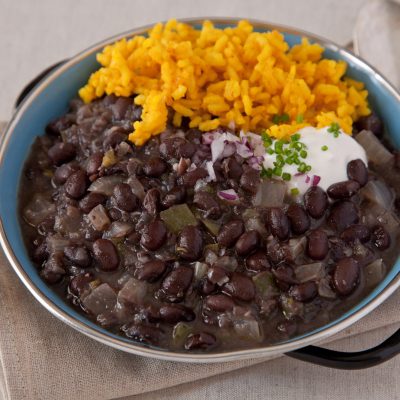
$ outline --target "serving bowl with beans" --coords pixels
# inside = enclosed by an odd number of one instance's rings
[[[212,163],[216,178],[212,180],[207,165],[212,159],[212,150],[199,131],[186,126],[178,130],[171,123],[164,132],[138,148],[127,141],[132,123],[140,119],[141,109],[129,98],[110,95],[86,105],[72,95],[94,67],[94,54],[104,43],[90,49],[59,67],[32,91],[17,111],[4,136],[1,149],[1,179],[6,189],[0,195],[3,246],[12,265],[26,286],[47,309],[78,330],[109,345],[137,354],[180,361],[208,362],[270,355],[297,350],[290,355],[326,365],[349,368],[345,362],[332,363],[332,355],[316,359],[315,348],[305,347],[346,327],[373,309],[394,291],[400,283],[398,268],[400,155],[395,150],[400,140],[396,113],[400,108],[399,96],[383,78],[372,78],[372,69],[349,53],[323,41],[329,56],[347,60],[351,72],[365,82],[373,101],[374,114],[354,122],[354,135],[369,155],[371,146],[390,155],[385,159],[377,157],[367,165],[361,159],[352,159],[347,166],[347,180],[333,184],[324,190],[316,184],[295,198],[286,192],[285,181],[263,178],[247,159],[235,152],[229,152]],[[372,366],[377,361],[360,361],[352,354],[355,367]],[[286,29],[288,42],[296,43],[301,36]],[[262,30],[268,26],[255,23]]]

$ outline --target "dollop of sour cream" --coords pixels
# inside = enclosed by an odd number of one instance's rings
[[[347,173],[347,165],[351,160],[360,159],[367,165],[367,156],[362,146],[351,136],[339,130],[339,135],[336,136],[328,131],[329,127],[319,129],[312,127],[305,127],[299,131],[300,137],[299,141],[305,145],[307,153],[307,157],[301,160],[311,167],[311,170],[303,174],[299,173],[296,164],[289,165],[285,164],[281,171],[291,174],[291,179],[287,181],[288,190],[297,189],[299,194],[303,194],[312,184],[317,182],[318,186],[325,190],[331,185],[338,182],[348,180]],[[271,154],[265,153],[263,163],[264,168],[274,168],[274,162],[276,162],[276,154]]]

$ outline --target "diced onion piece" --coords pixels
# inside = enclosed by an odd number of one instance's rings
[[[108,231],[105,234],[106,237],[115,238],[120,238],[125,236],[132,232],[134,228],[133,225],[126,222],[119,221],[116,221],[112,222],[110,227]]]
[[[110,220],[105,209],[103,205],[99,204],[99,205],[93,208],[88,215],[88,218],[93,227],[98,231],[102,231],[106,229],[109,225],[110,224]]]
[[[382,259],[377,259],[365,267],[364,272],[365,270],[365,275],[366,283],[368,287],[373,287],[375,286],[382,281],[386,273],[386,266],[383,261]]]
[[[114,187],[119,183],[121,183],[124,181],[124,177],[120,175],[109,175],[111,176],[107,176],[101,177],[96,180],[89,186],[88,191],[104,194],[108,196],[112,195]]]
[[[313,280],[317,280],[323,278],[325,275],[325,271],[323,263],[318,262],[318,263],[307,264],[298,266],[296,267],[295,272],[296,277],[299,282],[305,282]]]
[[[127,182],[130,186],[133,193],[134,193],[142,202],[145,196],[145,191],[143,186],[136,176],[132,175],[133,176],[130,176]]]
[[[217,192],[218,197],[224,200],[234,202],[239,200],[239,197],[237,193],[232,189],[227,189],[229,190],[224,190]]]
[[[325,279],[321,279],[318,284],[318,292],[319,296],[329,299],[335,299],[337,296],[335,292],[332,289],[327,278],[323,278]]]
[[[200,262],[196,262],[194,268],[194,275],[196,280],[199,280],[204,277],[207,273],[208,269],[208,265],[205,263]]]
[[[317,186],[319,183],[321,179],[321,177],[317,175],[313,175],[312,181],[311,185],[313,186]]]
[[[355,137],[357,141],[364,149],[367,155],[368,160],[379,166],[386,164],[393,160],[393,154],[389,152],[379,140],[372,132],[367,130],[363,130]]]
[[[260,342],[263,338],[262,332],[259,324],[257,320],[253,319],[240,319],[233,321],[234,330],[238,336],[244,339]]]
[[[207,163],[206,161],[206,168],[209,176],[211,180],[212,181],[216,181],[216,175],[213,167],[213,163],[212,161],[208,161]]]
[[[288,296],[284,294],[283,293],[280,297],[280,304],[282,309],[283,315],[284,315],[286,319],[290,319],[296,316],[302,316],[304,311],[304,307],[303,303],[299,302]]]
[[[388,210],[392,207],[395,198],[394,193],[385,183],[379,180],[374,180],[369,182],[361,189],[361,193],[372,202],[375,203]]]
[[[119,303],[136,305],[134,304],[141,304],[143,299],[147,292],[147,286],[145,282],[132,278],[130,278],[124,285],[121,289],[118,294],[118,301]]]
[[[23,216],[27,223],[31,225],[36,227],[43,221],[48,217],[55,213],[55,204],[51,202],[45,197],[41,193],[35,194],[23,211]]]
[[[293,260],[296,260],[299,255],[304,253],[304,251],[307,240],[305,236],[298,238],[290,239],[288,243],[292,256]]]
[[[85,297],[82,301],[84,308],[92,314],[97,316],[102,313],[113,310],[116,304],[117,300],[116,294],[109,284],[103,283],[94,289],[93,289],[91,293]]]
[[[280,180],[267,179],[261,181],[256,194],[253,199],[253,206],[272,207],[277,207],[282,206],[285,194],[287,190],[287,186],[285,182]]]
[[[49,253],[54,253],[58,252],[63,251],[66,246],[70,245],[70,240],[66,239],[63,238],[57,235],[52,235],[47,238],[46,243]]]

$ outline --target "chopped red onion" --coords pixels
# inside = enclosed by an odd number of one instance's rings
[[[305,182],[308,183],[309,183],[311,179],[310,178],[307,174],[306,177]]]
[[[319,183],[321,179],[321,177],[317,175],[313,175],[312,184],[310,185],[315,186],[317,186]]]
[[[215,171],[213,167],[213,163],[212,161],[208,161],[206,164],[206,169],[207,167],[208,174],[211,180],[212,181],[216,181],[216,176]]]
[[[228,189],[228,190],[219,191],[217,194],[221,199],[231,201],[235,201],[239,199],[239,198],[236,192],[232,189]]]
[[[253,151],[249,149],[246,145],[242,143],[236,142],[236,150],[239,156],[246,159],[251,157],[254,155]]]
[[[226,141],[225,140],[225,145],[223,151],[221,155],[221,158],[224,158],[229,157],[235,153],[236,152],[236,148],[234,143]]]

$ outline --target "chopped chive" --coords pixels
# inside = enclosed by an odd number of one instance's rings
[[[304,145],[304,144],[300,142],[296,142],[294,145],[294,148],[299,151],[303,149]]]
[[[270,148],[268,148],[267,151],[267,153],[271,155],[274,154],[274,150]]]
[[[285,144],[281,141],[279,140],[275,142],[274,147],[275,153],[280,154],[283,152],[283,144]]]
[[[263,132],[261,136],[262,136],[262,140],[265,147],[269,147],[272,143],[272,138],[265,132]]]
[[[281,176],[282,174],[282,168],[280,167],[275,167],[273,171],[273,174],[277,176]]]
[[[340,127],[338,123],[336,122],[334,122],[329,126],[328,131],[328,132],[333,134],[336,139],[339,135],[340,131]]]
[[[300,157],[305,158],[306,158],[308,154],[307,151],[303,150],[301,150],[300,153]]]
[[[282,179],[285,181],[289,181],[291,179],[291,175],[290,173],[286,173],[286,172],[282,174]]]
[[[328,146],[325,145],[321,147],[322,152],[323,151],[327,151],[328,150]]]
[[[297,167],[298,172],[305,173],[306,171],[306,167],[308,166],[304,163],[301,163],[298,167],[298,169]]]
[[[281,115],[281,122],[289,122],[290,120],[290,118],[288,114],[285,113]]]
[[[291,190],[291,194],[295,196],[297,196],[299,193],[299,189],[297,188],[292,188]]]
[[[260,175],[263,178],[270,178],[272,177],[272,173],[270,168],[268,169],[267,169],[263,167],[262,168]]]
[[[297,115],[296,120],[297,123],[302,123],[304,120],[304,118],[302,114],[298,114],[300,115]]]
[[[309,165],[307,165],[306,168],[306,172],[307,172],[311,171],[312,167]]]
[[[291,158],[287,158],[285,161],[286,164],[291,165],[294,163],[293,159]]]
[[[301,135],[298,133],[294,134],[291,136],[291,141],[294,142],[298,141],[300,139]]]

